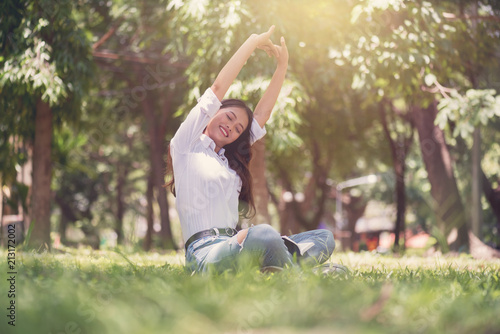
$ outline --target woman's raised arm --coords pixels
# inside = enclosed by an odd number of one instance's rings
[[[254,50],[258,48],[265,50],[270,56],[274,55],[278,58],[278,51],[276,46],[270,41],[270,36],[274,30],[274,26],[271,26],[268,31],[259,35],[253,34],[249,37],[230,59],[220,72],[211,87],[212,90],[220,101],[222,100],[231,85]]]
[[[269,85],[261,99],[257,105],[254,112],[254,117],[262,128],[265,124],[269,120],[272,110],[277,100],[286,75],[288,64],[288,60],[289,56],[284,37],[281,37],[281,46],[276,46],[279,52],[278,63],[277,67]]]

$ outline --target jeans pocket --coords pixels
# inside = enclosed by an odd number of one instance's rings
[[[204,247],[205,247],[211,244],[215,239],[215,237],[213,236],[206,236],[195,241],[188,247],[188,251],[195,253],[196,252]]]
[[[186,265],[193,266],[197,267],[195,264],[201,263],[206,256],[210,248],[208,247],[212,244],[215,239],[213,236],[207,236],[197,240],[190,244],[186,252]]]

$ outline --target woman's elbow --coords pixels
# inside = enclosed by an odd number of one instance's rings
[[[261,113],[256,113],[258,112],[254,113],[254,118],[258,123],[261,128],[263,128],[269,119],[269,116],[267,116]]]
[[[211,87],[212,92],[216,95],[220,102],[221,101],[222,101],[224,97],[225,93],[221,87],[217,82],[214,82]]]

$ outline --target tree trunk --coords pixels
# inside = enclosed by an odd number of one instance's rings
[[[443,131],[433,123],[438,112],[435,100],[426,109],[422,108],[414,107],[412,113],[419,136],[419,140],[423,159],[431,186],[431,194],[435,202],[434,209],[438,222],[438,227],[444,238],[450,237],[451,233],[455,232],[456,236],[455,240],[450,241],[450,249],[456,251],[468,248],[469,244],[467,220],[464,206],[463,206],[454,175],[450,154],[447,148]]]
[[[265,158],[265,137],[255,143],[252,148],[253,152],[253,157],[249,166],[253,181],[253,192],[256,210],[256,216],[250,221],[254,224],[270,224],[271,221],[268,209],[269,196],[265,174],[266,167]]]
[[[469,232],[470,243],[471,255],[476,259],[488,259],[486,260],[495,259],[500,259],[500,251],[489,246],[485,244],[480,240],[471,232]]]
[[[33,156],[33,183],[31,224],[34,224],[29,243],[30,247],[37,250],[50,249],[50,220],[51,198],[51,179],[52,175],[51,156],[51,145],[53,132],[52,129],[52,111],[49,104],[39,99],[36,105],[35,134]]]
[[[67,245],[68,239],[67,241],[66,233],[68,225],[68,220],[66,216],[62,214],[61,213],[59,227],[60,243],[64,245]]]
[[[164,172],[166,168],[164,157],[165,126],[158,121],[153,110],[152,104],[148,97],[143,102],[143,108],[149,129],[151,166],[153,175],[153,184],[156,191],[157,199],[160,210],[160,215],[161,229],[160,234],[162,247],[168,249],[177,249],[177,248],[174,242],[170,226],[169,211],[166,188],[164,186]]]
[[[3,189],[2,191],[3,185],[2,175],[0,172],[0,247],[1,245],[2,247],[4,238],[3,237],[3,202]]]
[[[394,130],[392,131],[396,133],[396,139],[393,140],[387,119],[386,105],[387,105],[386,101],[382,101],[379,106],[379,112],[384,132],[390,146],[395,177],[396,212],[396,218],[394,232],[395,236],[394,249],[395,253],[399,252],[400,242],[400,235],[405,233],[405,219],[406,203],[405,180],[405,159],[408,151],[413,140],[414,127],[411,121],[406,120],[411,126],[411,131],[408,137],[403,133],[398,133]],[[394,112],[402,115],[401,111],[395,109],[391,102],[391,107]],[[405,242],[403,242],[403,251],[405,248]],[[407,118],[405,114],[402,118]],[[393,124],[395,121],[393,118]]]
[[[143,245],[143,249],[146,251],[150,250],[152,246],[152,240],[154,220],[153,199],[154,201],[153,190],[153,174],[151,169],[148,176],[146,196],[147,202],[147,209],[146,213],[147,227],[146,233]]]
[[[484,194],[490,205],[495,216],[497,220],[497,228],[499,234],[500,232],[500,185],[495,189],[493,189],[491,184],[488,179],[484,173],[481,168],[482,185]],[[500,182],[497,183],[500,184]]]
[[[471,151],[472,155],[471,164],[471,201],[470,205],[471,211],[471,232],[475,234],[481,241],[482,237],[482,210],[481,199],[482,195],[481,158],[481,134],[479,125],[476,125],[473,134],[473,143]],[[478,75],[480,72],[477,58],[473,58],[465,61],[470,66],[466,66],[467,70],[466,71],[474,89],[478,89]],[[472,37],[475,41],[478,36],[477,25],[477,20],[471,20],[470,22],[472,30],[471,33]],[[477,18],[479,6],[478,1],[473,1],[471,5],[473,15]],[[474,43],[474,47],[478,46]]]
[[[26,195],[26,206],[27,210],[23,210],[23,230],[28,231],[31,220],[32,210],[30,209],[32,204],[33,184],[33,144],[30,140],[29,143],[25,142],[24,147],[26,153],[27,159],[26,163],[22,167],[21,182],[27,186],[28,186],[28,191]]]
[[[117,244],[119,245],[123,244],[124,240],[123,223],[124,214],[125,210],[124,201],[123,196],[124,198],[124,191],[123,189],[125,185],[126,173],[127,175],[126,167],[123,167],[120,161],[116,164],[117,172],[117,184],[116,191],[117,189],[116,202],[117,207],[116,216],[116,220],[115,231],[117,235]]]
[[[303,199],[297,199],[296,193],[292,184],[291,178],[287,171],[290,166],[280,166],[279,169],[282,181],[285,189],[292,194],[290,201],[285,203],[285,210],[293,210],[292,214],[293,222],[286,223],[292,227],[296,222],[299,225],[298,230],[310,230],[317,229],[324,217],[326,202],[331,190],[331,186],[327,184],[328,171],[331,169],[332,161],[331,157],[327,157],[326,159],[321,159],[321,150],[317,142],[312,142],[312,149],[314,162],[312,175],[302,194]],[[322,165],[321,160],[324,160]]]
[[[155,186],[157,194],[157,199],[160,210],[161,228],[160,234],[162,247],[176,249],[173,239],[170,225],[169,210],[166,188],[164,186],[165,183],[164,178],[164,174],[165,166],[163,145],[164,141],[164,136],[157,135],[152,137],[153,142],[151,146],[153,163],[154,186]]]
[[[289,235],[296,234],[302,232],[301,226],[298,222],[296,218],[295,211],[293,207],[291,202],[286,202],[282,197],[279,204],[280,232],[284,235]]]
[[[405,183],[404,179],[405,175],[405,170],[404,161],[396,159],[394,168],[395,172],[396,181],[396,213],[395,234],[394,251],[399,253],[400,247],[400,237],[401,233],[405,234],[405,214],[406,206]],[[403,240],[402,248],[405,249],[405,243]]]
[[[471,179],[472,177],[471,192],[471,232],[475,234],[481,241],[482,237],[482,205],[481,203],[482,191],[481,160],[481,139],[480,128],[476,127],[473,134],[472,158]]]
[[[284,190],[279,198],[277,198],[268,187],[267,191],[269,195],[269,198],[274,205],[278,213],[279,217],[279,222],[280,230],[281,234],[286,235],[296,234],[300,232],[300,227],[298,223],[294,217],[293,210],[289,202],[286,202],[283,195]]]
[[[66,235],[66,233],[69,222],[75,222],[77,219],[71,208],[60,196],[56,195],[55,198],[56,203],[58,204],[61,212],[60,217],[59,230],[60,238],[60,242],[67,246],[68,242]]]
[[[361,197],[354,197],[348,194],[344,194],[342,199],[344,205],[343,206],[346,212],[348,231],[350,233],[347,247],[351,250],[355,249],[354,248],[354,242],[356,239],[356,235],[355,227],[357,222],[363,215],[365,211],[367,204],[366,200]],[[346,196],[348,200],[344,201],[344,199]]]

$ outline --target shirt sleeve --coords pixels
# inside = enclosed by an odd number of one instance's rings
[[[250,144],[252,145],[257,141],[263,137],[266,133],[265,125],[262,129],[256,119],[253,119],[250,131]]]
[[[212,117],[215,115],[220,108],[221,104],[214,92],[209,87],[200,98],[197,104],[190,112],[175,134],[171,141],[171,145],[177,153],[183,153],[188,151],[193,144],[200,136]]]

